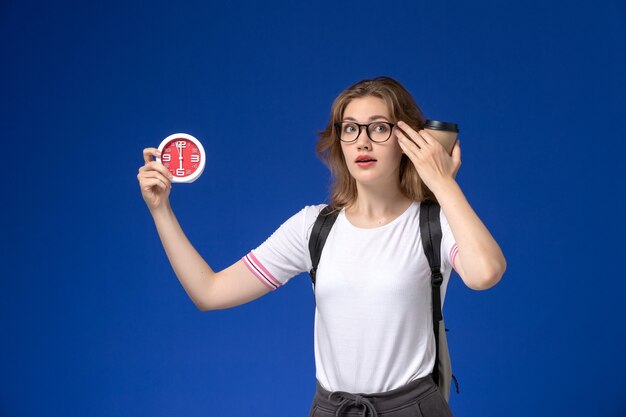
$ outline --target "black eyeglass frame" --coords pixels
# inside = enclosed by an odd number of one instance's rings
[[[366,133],[368,137],[372,142],[379,143],[383,143],[389,140],[391,136],[393,128],[397,125],[391,122],[383,121],[375,121],[368,124],[360,124],[355,122],[349,121],[345,121],[343,122],[338,122],[334,124],[338,138],[345,143],[352,143],[356,141],[360,136],[363,127],[365,127]],[[382,141],[378,141],[373,139],[370,134],[369,127],[374,124],[385,124],[390,127],[389,131],[389,135],[386,139]],[[341,128],[344,123],[354,125],[358,127],[359,131],[355,139],[347,141],[341,138],[342,134]]]

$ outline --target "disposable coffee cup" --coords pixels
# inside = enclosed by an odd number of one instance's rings
[[[446,151],[451,154],[459,132],[458,125],[455,123],[432,120],[426,120],[424,127],[436,140],[440,142]]]

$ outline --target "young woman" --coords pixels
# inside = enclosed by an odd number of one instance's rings
[[[329,166],[333,179],[330,204],[339,214],[326,242],[316,277],[315,350],[317,389],[310,416],[340,416],[350,412],[391,417],[416,416],[450,416],[451,412],[431,376],[435,360],[435,344],[432,327],[430,269],[421,245],[419,226],[420,201],[435,200],[441,205],[442,249],[442,304],[451,269],[455,269],[468,287],[477,290],[489,289],[499,281],[506,268],[505,259],[497,243],[470,206],[455,179],[461,160],[460,145],[456,144],[451,155],[425,130],[422,112],[404,87],[390,77],[360,81],[342,92],[333,103],[329,122],[317,145],[318,156]],[[145,166],[140,167],[138,177],[143,197],[153,217],[161,240],[175,273],[189,296],[200,310],[224,309],[251,301],[283,285],[292,277],[311,268],[308,240],[316,217],[325,205],[307,206],[289,219],[260,246],[223,271],[214,272],[190,244],[176,219],[168,200],[172,177],[165,167],[152,159],[159,154],[156,148],[144,149]]]

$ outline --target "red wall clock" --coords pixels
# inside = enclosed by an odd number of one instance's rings
[[[172,173],[173,177],[172,182],[177,183],[190,183],[196,180],[202,173],[204,169],[206,160],[204,148],[198,139],[188,134],[182,133],[176,133],[165,138],[161,143],[157,149],[162,153],[156,160],[161,163]]]

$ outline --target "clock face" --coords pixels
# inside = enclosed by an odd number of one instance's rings
[[[169,136],[163,140],[158,148],[161,154],[157,161],[162,163],[170,172],[173,176],[172,182],[187,183],[195,181],[201,174],[205,165],[205,151],[198,139],[190,135],[182,133],[178,133]]]

